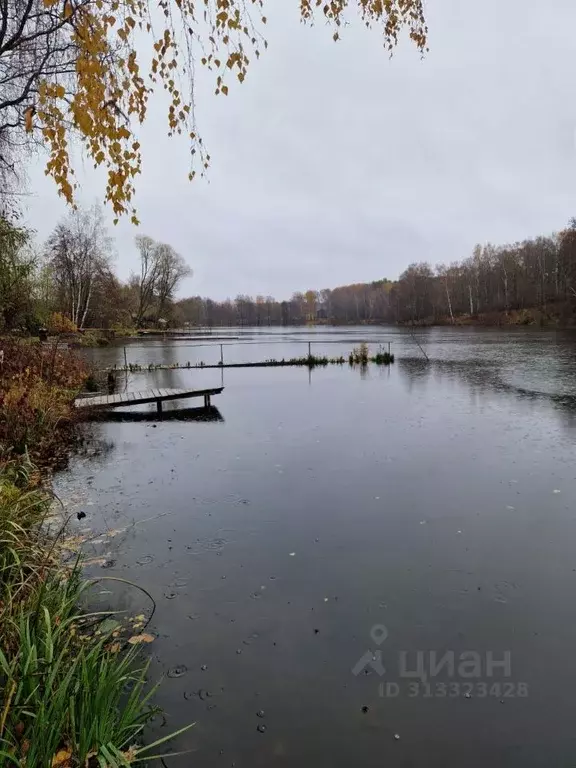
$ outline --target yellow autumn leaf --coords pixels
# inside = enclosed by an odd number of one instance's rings
[[[154,641],[155,637],[150,634],[139,634],[129,638],[128,643],[134,645],[142,643],[150,643]]]
[[[71,764],[72,752],[66,749],[61,749],[63,750],[59,750],[53,758],[51,764],[52,768],[67,768]]]

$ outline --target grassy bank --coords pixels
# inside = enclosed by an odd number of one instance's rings
[[[442,326],[446,325],[455,326],[502,327],[506,328],[526,326],[536,328],[563,329],[576,329],[576,314],[572,305],[564,302],[549,303],[546,307],[531,307],[520,309],[485,312],[472,315],[468,314],[455,315],[453,319],[448,315],[425,318],[415,322],[406,321],[403,325],[424,327],[431,326]]]
[[[87,373],[75,356],[55,349],[4,341],[0,343],[5,355],[0,378],[0,394],[3,417],[0,429],[0,766],[8,768],[100,768],[126,766],[145,760],[162,742],[142,747],[142,731],[155,712],[149,704],[150,692],[146,692],[146,666],[138,662],[138,644],[151,638],[133,634],[134,627],[123,626],[106,615],[89,612],[91,584],[82,577],[80,557],[70,565],[63,562],[63,548],[70,549],[66,519],[48,520],[53,504],[46,478],[29,460],[32,454],[41,465],[67,446],[74,423],[72,402]]]

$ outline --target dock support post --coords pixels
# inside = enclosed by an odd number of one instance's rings
[[[309,340],[308,345],[308,356],[310,359],[311,355],[311,343]]]
[[[162,402],[159,398],[156,402],[157,406],[157,411],[158,413],[162,413]]]
[[[221,357],[220,358],[220,364],[222,365],[224,364],[223,353],[223,344],[220,344]]]
[[[204,404],[205,408],[209,408],[211,404],[210,396],[209,394],[205,394],[204,397]]]

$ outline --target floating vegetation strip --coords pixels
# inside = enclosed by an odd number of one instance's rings
[[[310,355],[302,357],[283,359],[268,359],[264,361],[252,362],[207,364],[202,361],[195,363],[188,362],[182,363],[141,365],[137,363],[132,363],[119,367],[115,366],[112,370],[123,372],[141,372],[161,370],[184,369],[199,369],[244,368],[300,366],[310,368],[332,365],[343,365],[347,362],[352,366],[372,363],[378,365],[389,365],[394,363],[394,355],[387,352],[380,351],[372,356],[368,355],[367,347],[364,351],[361,344],[359,349],[354,349],[350,354],[347,361],[343,356],[331,357]]]

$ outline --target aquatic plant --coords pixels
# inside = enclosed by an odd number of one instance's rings
[[[373,362],[378,365],[388,365],[394,362],[394,355],[390,353],[382,351],[380,351],[375,355],[369,359]]]
[[[208,368],[280,367],[287,366],[296,366],[312,368],[320,366],[335,365],[343,365],[346,361],[342,355],[336,357],[318,356],[311,354],[303,357],[296,357],[288,359],[283,359],[268,358],[262,361],[238,363],[223,363],[219,361],[213,364],[207,364],[201,361],[192,365],[189,361],[185,363],[157,364],[151,363],[144,367],[137,363],[131,363],[118,369],[115,365],[112,370],[117,370],[133,372],[146,371],[151,371],[173,369]],[[369,361],[381,364],[388,364],[394,361],[394,356],[386,352],[379,352],[375,357],[370,357],[367,343],[362,343],[358,348],[354,348],[348,358],[350,365],[360,364],[367,365]]]
[[[366,365],[369,361],[369,348],[366,342],[361,342],[358,347],[354,347],[352,351],[349,356],[349,365]]]

